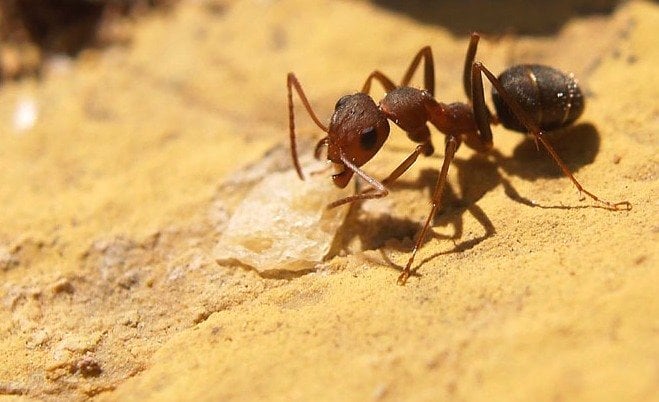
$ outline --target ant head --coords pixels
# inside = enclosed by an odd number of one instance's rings
[[[379,109],[371,97],[363,93],[343,96],[336,104],[335,110],[330,121],[328,139],[328,159],[333,162],[337,173],[333,175],[334,184],[342,188],[347,185],[354,172],[346,166],[342,159],[342,156],[358,168],[367,162],[377,153],[388,137],[390,128],[387,118]]]

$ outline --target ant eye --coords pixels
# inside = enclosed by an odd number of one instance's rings
[[[372,149],[376,145],[377,141],[377,133],[374,127],[370,127],[364,130],[363,130],[360,136],[360,144],[361,148],[368,150]]]
[[[346,103],[350,96],[351,95],[344,95],[338,100],[335,106],[335,110],[338,109]]]

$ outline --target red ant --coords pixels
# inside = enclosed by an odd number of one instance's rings
[[[295,75],[289,72],[287,79],[290,135],[292,159],[300,180],[304,178],[298,159],[296,146],[292,88],[296,90],[311,118],[327,135],[316,144],[314,155],[319,160],[322,147],[327,145],[327,158],[336,168],[332,178],[335,185],[344,189],[355,174],[371,185],[366,190],[330,203],[328,209],[359,200],[385,197],[388,193],[386,186],[400,177],[416,160],[421,153],[429,157],[434,151],[427,122],[446,135],[445,155],[436,186],[432,195],[432,207],[419,234],[408,262],[398,278],[398,285],[404,285],[409,276],[415,256],[428,232],[432,218],[440,206],[449,167],[460,144],[464,143],[478,152],[487,153],[493,146],[493,137],[490,125],[501,123],[508,129],[533,134],[536,144],[541,143],[555,162],[580,192],[609,210],[630,210],[631,204],[626,201],[612,203],[601,199],[583,187],[576,179],[545,137],[546,131],[568,126],[582,114],[584,107],[583,95],[574,77],[548,66],[533,64],[514,66],[506,70],[497,78],[480,62],[475,61],[479,35],[473,32],[467,52],[462,83],[470,103],[440,103],[434,99],[434,65],[430,46],[423,47],[414,57],[399,86],[378,70],[371,72],[360,93],[344,96],[337,102],[328,128],[322,124],[313,111]],[[388,119],[405,131],[410,139],[420,145],[384,180],[378,181],[360,168],[376,154],[387,138],[390,130]],[[493,116],[485,102],[482,75],[486,76],[493,86],[493,99],[497,114]],[[378,106],[368,94],[373,79],[379,81],[387,93]],[[424,90],[413,88],[408,85],[421,60],[424,62]]]

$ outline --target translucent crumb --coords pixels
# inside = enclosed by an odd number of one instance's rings
[[[283,270],[294,271],[310,269],[323,260],[329,251],[335,235],[345,218],[348,208],[342,207],[327,209],[327,204],[348,194],[346,190],[336,188],[325,175],[308,175],[302,182],[293,170],[270,174],[251,189],[232,215],[214,251],[214,257],[219,263],[234,261],[250,266],[260,272]]]

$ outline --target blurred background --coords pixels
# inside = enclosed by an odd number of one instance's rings
[[[3,0],[0,5],[0,80],[15,79],[25,75],[39,73],[44,57],[55,54],[74,56],[87,47],[98,47],[130,41],[129,25],[144,15],[153,11],[166,12],[182,0]],[[533,35],[551,35],[557,33],[565,23],[576,16],[603,15],[611,13],[622,0],[568,0],[554,1],[534,0],[530,1],[514,0],[505,1],[477,0],[456,1],[392,0],[372,0],[373,4],[388,10],[409,16],[424,24],[430,24],[445,28],[456,35],[465,35],[475,29],[493,37],[506,34]],[[208,7],[217,12],[232,2],[219,0],[204,0]]]

